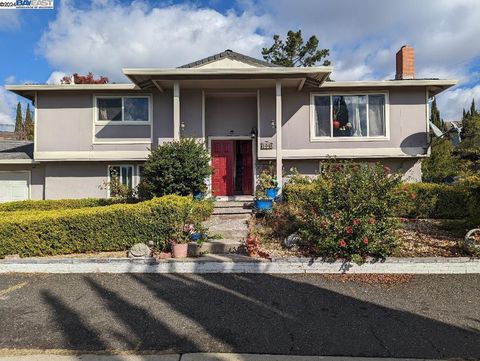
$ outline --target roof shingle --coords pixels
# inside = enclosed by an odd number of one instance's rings
[[[33,142],[29,141],[0,140],[0,160],[28,159],[33,159]]]

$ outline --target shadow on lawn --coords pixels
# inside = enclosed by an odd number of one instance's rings
[[[217,274],[188,275],[176,274],[125,274],[118,283],[131,292],[128,296],[114,283],[101,282],[90,275],[83,276],[89,290],[99,299],[94,302],[103,302],[108,313],[128,330],[127,334],[110,333],[92,329],[81,320],[102,316],[92,314],[78,315],[59,298],[47,292],[43,297],[55,314],[55,319],[65,335],[65,347],[83,350],[105,350],[108,338],[114,338],[123,349],[158,350],[165,353],[222,352],[286,354],[311,355],[430,358],[480,357],[480,331],[472,329],[467,330],[414,314],[377,305],[306,283],[272,275],[239,274],[235,275]],[[132,294],[137,297],[132,302]]]

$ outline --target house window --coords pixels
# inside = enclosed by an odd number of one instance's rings
[[[118,196],[118,188],[121,184],[131,189],[133,186],[133,165],[116,165],[114,166],[109,166],[109,196],[112,197]]]
[[[115,97],[96,97],[97,117],[97,121],[104,122],[149,122],[149,104],[150,98],[143,96],[131,96]]]
[[[317,95],[313,96],[314,115],[314,129],[316,138],[326,137],[333,138],[339,137],[346,138],[385,138],[387,133],[386,114],[386,94],[356,94],[354,95]]]

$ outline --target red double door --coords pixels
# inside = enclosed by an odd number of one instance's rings
[[[212,191],[214,196],[251,195],[253,188],[253,171],[252,148],[252,142],[248,140],[212,140],[211,145],[213,174],[212,179]]]

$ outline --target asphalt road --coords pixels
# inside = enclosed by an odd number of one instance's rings
[[[318,275],[250,275],[238,274],[166,275],[132,274],[115,275],[103,274],[67,275],[0,275],[0,349],[61,349],[85,351],[120,350],[156,351],[164,353],[223,352],[311,355],[434,358],[465,357],[480,358],[480,275],[416,276],[411,282],[393,286],[337,281]]]

